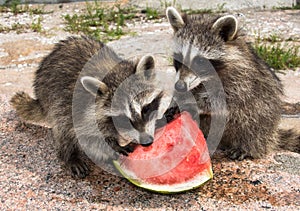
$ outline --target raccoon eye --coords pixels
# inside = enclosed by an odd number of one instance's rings
[[[152,112],[157,111],[162,97],[162,93],[160,93],[152,102],[143,107],[141,112],[143,120],[149,120],[152,113]]]
[[[183,58],[183,55],[180,53],[174,53],[173,58],[173,64],[177,72],[182,66]]]
[[[124,129],[131,129],[133,126],[132,121],[125,115],[121,115],[114,118],[114,123],[116,127]]]
[[[151,103],[147,105],[142,108],[142,116],[143,120],[148,120],[150,116],[151,112],[152,114],[153,109]]]
[[[198,74],[203,75],[208,74],[211,69],[212,69],[212,65],[209,60],[205,58],[200,56],[195,56],[197,57],[194,57],[192,61],[191,68],[192,70],[197,72]]]

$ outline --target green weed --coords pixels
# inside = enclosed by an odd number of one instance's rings
[[[6,0],[4,3],[4,7],[5,7],[10,9],[12,13],[16,14],[20,13],[20,6],[21,0]]]
[[[3,6],[0,6],[0,12],[11,12],[15,14],[16,15],[22,13],[36,14],[46,14],[53,13],[53,11],[46,11],[45,9],[45,5],[35,5],[31,7],[27,4],[21,5],[21,0],[6,0]]]
[[[42,26],[41,21],[42,23],[42,17],[40,17],[35,21],[34,21],[30,24],[25,24],[15,23],[8,27],[9,26],[4,26],[0,24],[0,33],[7,33],[13,31],[17,33],[17,34],[24,33],[29,32],[27,31],[32,31],[41,33],[42,31]]]
[[[6,27],[1,24],[0,25],[0,33],[6,32],[7,31]]]
[[[258,39],[255,41],[260,42],[269,42],[273,44],[277,42],[281,42],[283,41],[283,37],[282,39],[281,36],[275,33],[274,33],[272,34],[271,34],[267,37],[263,37],[262,39],[259,35],[256,39]]]
[[[30,29],[31,28],[27,25],[26,24],[14,23],[11,27],[7,27],[2,25],[0,25],[0,33],[7,33],[11,31],[15,31],[18,34],[23,33]]]
[[[284,6],[280,7],[273,7],[273,9],[278,10],[299,10],[300,8],[300,4],[295,4],[297,5],[294,5],[291,7]]]
[[[34,32],[38,32],[41,33],[42,31],[42,26],[41,21],[42,23],[42,17],[40,17],[42,16],[38,17],[37,21],[33,21],[31,24],[31,28]]]
[[[149,20],[155,19],[159,18],[160,14],[158,10],[153,8],[147,7],[145,11],[146,15],[146,18]]]
[[[25,10],[23,11],[28,12],[32,15],[34,14],[36,15],[49,14],[53,13],[53,11],[49,11],[45,10],[45,5],[40,5],[33,7],[30,8],[28,5],[23,6],[25,7]]]
[[[90,3],[86,2],[86,9],[83,14],[77,15],[79,14],[70,15],[68,14],[63,17],[66,22],[66,30],[75,33],[82,33],[89,36],[93,36],[95,38],[104,42],[113,40],[118,39],[123,35],[128,33],[122,30],[125,26],[125,21],[132,19],[135,15],[135,13],[131,12],[129,8],[123,8],[119,5],[115,5],[111,7],[102,7],[98,2]]]
[[[284,46],[277,40],[277,36],[273,37],[272,36],[267,39],[261,39],[259,36],[256,40],[253,47],[258,56],[265,60],[268,65],[276,70],[291,69],[293,69],[300,66],[299,48],[300,46],[294,46],[290,47]]]

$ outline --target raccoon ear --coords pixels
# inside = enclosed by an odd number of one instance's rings
[[[173,28],[173,29],[175,32],[179,29],[183,27],[185,23],[182,17],[177,10],[173,7],[168,7],[166,11],[166,15],[168,19],[169,22]]]
[[[93,77],[87,76],[83,76],[80,81],[83,86],[85,90],[89,92],[95,96],[98,94],[103,94],[108,91],[108,88],[105,83],[104,83]]]
[[[225,42],[228,41],[232,40],[235,38],[237,31],[238,23],[236,18],[232,15],[226,15],[216,20],[212,27],[212,29],[218,33],[223,38]]]
[[[155,64],[154,57],[152,55],[149,55],[142,57],[138,63],[136,69],[136,73],[139,73],[144,74],[145,78],[148,80],[150,79],[153,74],[154,68],[155,68]]]

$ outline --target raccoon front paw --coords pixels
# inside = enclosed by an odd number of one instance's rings
[[[175,117],[177,115],[180,113],[179,107],[177,105],[176,107],[172,107],[168,108],[164,115],[164,122],[165,120],[164,124],[171,122]]]
[[[126,156],[128,156],[128,153],[132,153],[137,145],[138,144],[132,143],[129,144],[124,147],[120,147],[120,146],[117,148],[115,148],[116,152],[120,153]]]
[[[133,143],[129,143],[129,144],[123,147],[120,146],[117,141],[116,138],[112,137],[108,137],[104,140],[106,140],[106,142],[110,147],[108,151],[110,152],[110,158],[113,160],[117,160],[120,154],[122,154],[126,156],[128,156],[128,152],[129,153],[133,152],[137,144]]]
[[[124,149],[126,153],[132,153],[135,149],[138,144],[134,143],[131,143],[126,146],[122,148]]]
[[[76,178],[80,178],[81,179],[86,177],[90,173],[90,169],[86,162],[81,159],[76,159],[71,161],[67,164],[67,166],[71,173],[72,177]]]
[[[249,152],[247,152],[244,150],[239,148],[237,149],[232,149],[228,152],[229,158],[234,160],[238,160],[240,161],[246,159],[244,158],[250,157],[248,153]]]

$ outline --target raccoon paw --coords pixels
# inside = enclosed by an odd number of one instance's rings
[[[132,143],[129,144],[124,147],[119,147],[116,149],[115,147],[116,152],[120,153],[126,156],[128,156],[128,152],[129,153],[133,152],[135,148],[137,145],[138,144]]]
[[[129,143],[129,144],[123,147],[120,146],[117,141],[116,138],[110,137],[108,137],[105,139],[108,144],[110,147],[108,151],[110,152],[110,158],[113,160],[117,160],[120,154],[127,156],[129,152],[130,153],[134,151],[134,150],[137,145],[138,144],[133,143]]]
[[[243,160],[248,157],[250,157],[248,153],[249,152],[243,151],[245,150],[238,148],[240,149],[231,149],[228,154],[230,159],[235,160],[239,160],[239,161]]]
[[[171,122],[175,117],[177,115],[180,113],[179,107],[178,106],[172,107],[168,108],[164,115],[163,121],[164,119],[163,125],[165,125],[167,123]]]
[[[77,178],[84,178],[90,173],[90,169],[86,162],[81,159],[75,159],[77,160],[73,160],[67,164],[68,167],[72,175],[72,177]]]
[[[138,145],[134,143],[131,143],[126,146],[122,148],[127,152],[125,153],[132,153],[136,147]]]

